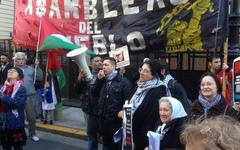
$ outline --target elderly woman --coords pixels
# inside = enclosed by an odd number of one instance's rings
[[[13,146],[14,150],[22,150],[22,146],[26,144],[26,136],[24,128],[24,107],[26,99],[26,90],[22,85],[23,81],[22,81],[24,76],[22,70],[16,67],[14,67],[8,70],[7,79],[4,84],[0,90],[0,101],[3,106],[4,104],[4,111],[6,114],[6,124],[5,129],[1,131],[0,135],[2,135],[1,141],[3,149],[4,150],[10,150]]]
[[[160,150],[165,149],[178,149],[178,150],[186,148],[180,142],[180,135],[187,117],[187,113],[185,111],[183,106],[181,102],[176,99],[172,97],[162,97],[159,101],[159,110],[160,120],[162,123],[162,125],[157,128],[156,132],[160,134]]]
[[[133,140],[135,148],[135,150],[143,150],[148,144],[147,132],[149,131],[153,131],[156,125],[159,118],[158,111],[159,111],[158,106],[158,101],[161,97],[166,96],[166,87],[162,81],[161,82],[160,78],[158,74],[159,70],[158,64],[156,61],[150,60],[145,62],[144,62],[142,66],[139,70],[140,74],[140,78],[138,82],[137,83],[138,86],[136,90],[130,100],[130,102],[133,106],[132,110],[133,114],[132,126],[133,134]]]
[[[187,125],[182,133],[181,137],[181,141],[185,144],[186,144],[186,150],[238,150],[240,147],[240,123],[235,120],[234,120],[228,116],[217,116],[208,119],[205,121],[199,122],[199,120]]]
[[[190,110],[190,120],[194,120],[200,117],[203,117],[203,119],[206,119],[210,117],[225,114],[237,118],[235,119],[240,119],[240,117],[237,110],[239,110],[239,107],[235,102],[233,107],[227,105],[224,98],[220,93],[221,93],[221,89],[219,81],[216,76],[215,74],[209,72],[202,74],[200,81],[200,89],[198,99],[194,101],[194,102]]]

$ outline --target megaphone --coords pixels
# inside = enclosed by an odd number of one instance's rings
[[[86,47],[80,47],[82,48],[78,48],[73,50],[69,52],[68,52],[66,56],[72,58],[79,67],[83,69],[84,73],[86,76],[87,80],[91,80],[92,78],[92,74],[88,66],[86,59],[85,52],[89,49]]]

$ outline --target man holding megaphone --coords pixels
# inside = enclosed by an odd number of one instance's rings
[[[76,87],[76,92],[78,93],[80,97],[81,107],[84,113],[85,113],[87,124],[88,146],[88,150],[98,150],[98,137],[99,133],[98,128],[98,97],[95,96],[91,94],[93,92],[91,92],[97,78],[97,75],[100,69],[102,69],[102,60],[100,56],[95,56],[91,57],[91,68],[92,78],[91,80],[87,80],[86,76],[83,70],[83,69],[80,68],[79,71],[78,79],[75,89]]]
[[[99,108],[98,106],[99,111],[98,111],[100,127],[100,131],[103,138],[103,145],[104,149],[109,150],[118,150],[121,145],[120,141],[119,143],[114,143],[113,140],[113,136],[116,131],[122,126],[122,121],[119,117],[118,119],[117,113],[122,110],[124,102],[128,97],[130,93],[130,83],[125,81],[118,71],[116,71],[116,62],[114,58],[109,57],[104,59],[103,64],[102,70],[98,71],[97,78],[93,92],[94,95],[99,96],[98,103]]]

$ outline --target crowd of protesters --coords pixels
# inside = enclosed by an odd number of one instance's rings
[[[135,72],[133,81],[129,81],[125,74],[126,68],[122,67],[117,69],[117,63],[115,59],[110,57],[102,58],[99,56],[93,56],[90,61],[90,66],[93,76],[90,80],[85,77],[84,68],[79,68],[79,72],[75,88],[79,96],[81,103],[81,107],[84,112],[87,123],[88,147],[89,150],[99,150],[99,137],[102,137],[103,150],[118,150],[122,149],[122,140],[115,141],[114,137],[121,128],[124,117],[123,106],[126,102],[132,106],[131,110],[132,114],[132,126],[133,144],[134,150],[151,150],[152,146],[147,135],[150,131],[160,135],[159,146],[156,150],[171,149],[185,149],[192,150],[198,148],[199,150],[206,149],[225,149],[234,150],[240,148],[240,127],[238,121],[240,121],[240,104],[232,100],[231,95],[232,69],[225,64],[221,65],[221,60],[219,56],[214,56],[209,59],[209,71],[203,74],[199,80],[199,94],[196,100],[189,100],[184,87],[168,72],[168,64],[163,60],[145,58],[137,73]],[[34,141],[38,141],[39,139],[35,132],[36,128],[36,119],[41,113],[43,123],[53,124],[53,111],[56,104],[51,93],[52,82],[52,78],[48,77],[44,83],[43,78],[43,72],[38,66],[39,62],[34,60],[29,66],[27,63],[27,55],[22,52],[16,52],[13,58],[13,64],[9,63],[10,58],[5,54],[1,54],[1,60],[0,79],[1,83],[0,94],[0,138],[1,144],[4,150],[12,149],[21,150],[26,143],[27,135]],[[228,77],[225,92],[222,92],[222,77],[224,73]],[[41,98],[42,109],[39,111],[39,98]],[[28,124],[28,134],[24,129],[26,124]],[[35,82],[43,84],[37,88]]]
[[[190,127],[197,121],[201,124],[208,124],[209,119],[209,128],[211,128],[212,122],[226,119],[226,126],[229,126],[229,117],[239,121],[240,119],[239,109],[240,105],[229,100],[229,93],[224,97],[221,90],[221,79],[222,71],[221,62],[214,62],[220,58],[216,56],[209,59],[209,72],[204,73],[200,78],[199,95],[196,99],[192,101],[188,98],[184,87],[175,79],[169,73],[167,64],[164,60],[144,59],[138,73],[134,74],[134,81],[129,82],[124,75],[120,76],[120,73],[125,71],[125,68],[116,69],[116,61],[111,58],[104,58],[101,64],[101,59],[99,56],[91,58],[93,60],[98,58],[98,72],[93,68],[95,76],[93,80],[84,82],[86,84],[81,84],[79,79],[78,89],[87,89],[82,86],[90,87],[91,90],[86,91],[87,95],[83,101],[89,103],[83,106],[89,111],[84,111],[88,116],[92,114],[89,110],[96,107],[96,122],[88,122],[88,134],[89,150],[96,150],[98,146],[98,135],[103,137],[103,150],[117,150],[122,148],[122,140],[114,141],[114,134],[118,133],[122,125],[123,114],[123,106],[126,99],[132,106],[132,124],[133,144],[135,150],[146,150],[151,148],[147,134],[150,130],[161,135],[159,150],[166,149],[193,149],[192,145],[196,144],[191,139]],[[226,71],[226,75],[231,79],[231,69],[225,63],[222,68]],[[235,149],[236,146],[225,147],[223,142],[222,149]],[[204,136],[201,141],[206,143],[201,143],[208,147],[207,142],[212,142],[206,140]],[[89,105],[90,100],[94,100],[90,97],[94,95],[95,105]],[[235,140],[240,139],[240,135],[233,133]],[[222,115],[226,116],[220,118],[212,119],[210,118],[220,116]],[[89,132],[89,126],[91,129],[94,125],[94,132]],[[231,85],[228,82],[227,89],[228,93]],[[235,129],[239,130],[240,126],[236,123]],[[91,60],[92,66],[95,66],[95,62]],[[223,131],[215,131],[220,135]],[[214,131],[219,128],[212,127]],[[195,130],[200,130],[198,125]],[[93,139],[91,134],[95,134]]]

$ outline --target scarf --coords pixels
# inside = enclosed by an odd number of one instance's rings
[[[156,132],[160,134],[160,141],[162,141],[166,133],[168,132],[169,128],[165,128],[166,126],[165,122],[164,124],[163,124],[157,128]]]
[[[97,70],[93,70],[92,73],[92,80],[89,81],[90,86],[91,85],[95,85],[94,84],[97,78],[98,71]]]
[[[135,110],[139,107],[140,103],[141,104],[147,93],[150,89],[161,86],[161,85],[165,85],[159,78],[155,78],[153,79],[148,81],[142,82],[144,81],[138,81],[137,83],[138,87],[136,91],[132,97],[130,101],[131,104],[133,104],[132,111],[134,115]]]
[[[174,81],[174,78],[169,74],[167,74],[164,79],[163,82],[167,85],[169,81],[173,79]]]
[[[118,72],[116,70],[111,73],[107,75],[106,76],[106,80],[109,81],[114,80],[112,79],[116,77]]]
[[[173,97],[163,97],[161,98],[159,103],[161,103],[161,99],[162,100],[166,99],[170,102],[172,111],[171,117],[171,121],[172,120],[179,118],[186,117],[187,115],[187,114],[181,102],[175,98]]]
[[[156,132],[160,133],[161,137],[161,141],[162,140],[167,132],[168,132],[169,128],[170,127],[165,128],[168,124],[168,126],[175,121],[174,119],[186,117],[187,115],[187,113],[185,111],[181,102],[175,98],[171,97],[162,97],[160,100],[160,102],[161,104],[161,100],[168,99],[168,100],[170,103],[172,108],[171,121],[167,123],[164,123],[160,126],[158,128]]]
[[[20,87],[23,83],[23,81],[21,80],[16,81],[14,84],[11,84],[6,80],[3,86],[0,90],[1,92],[9,96],[11,96],[11,98],[15,98],[14,97]]]
[[[6,85],[6,90],[5,88],[4,94],[9,95],[11,95],[13,91],[14,85],[15,84],[8,84],[10,85]]]
[[[3,86],[0,90],[0,92],[1,92],[7,95],[7,96],[11,96],[11,98],[14,98],[21,85],[23,84],[23,81],[21,80],[16,81],[14,84],[11,84],[6,80]],[[12,109],[12,113],[17,117],[19,116],[19,114],[17,110],[18,109]]]
[[[204,118],[207,119],[207,116],[208,110],[220,102],[221,98],[221,96],[222,95],[218,94],[211,100],[210,101],[205,99],[201,94],[199,94],[198,99],[202,106],[203,106],[204,110]]]
[[[175,80],[174,79],[170,74],[167,74],[164,79],[163,81],[166,85],[168,87],[168,82],[171,80]],[[169,88],[168,88],[167,89],[167,96],[171,96],[171,92]]]

